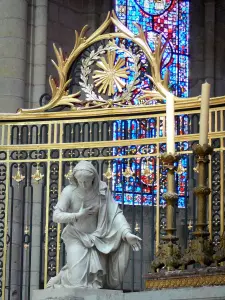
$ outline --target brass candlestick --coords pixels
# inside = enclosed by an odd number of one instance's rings
[[[163,243],[160,244],[156,256],[155,260],[151,263],[151,268],[153,272],[164,267],[166,267],[168,271],[174,270],[176,268],[180,266],[180,262],[181,254],[180,247],[177,243],[178,238],[176,236],[176,225],[175,221],[176,209],[176,203],[178,199],[178,195],[175,193],[174,182],[175,182],[174,177],[174,173],[176,168],[174,165],[175,162],[179,161],[180,157],[178,155],[169,153],[165,153],[160,157],[168,171],[167,174],[167,192],[163,194],[163,198],[165,199],[167,204],[166,209],[166,221],[167,219],[166,228],[166,236],[162,237]]]
[[[198,186],[193,190],[197,198],[197,218],[196,229],[193,233],[194,239],[189,242],[189,246],[185,251],[182,263],[185,267],[190,264],[197,263],[201,264],[203,266],[210,265],[213,259],[213,250],[211,241],[208,240],[209,232],[207,228],[207,219],[206,215],[207,211],[207,197],[210,193],[210,189],[206,186],[205,173],[207,165],[209,162],[208,155],[212,155],[213,149],[211,146],[205,144],[202,146],[198,144],[193,146],[193,152],[196,157],[196,161],[198,166]]]

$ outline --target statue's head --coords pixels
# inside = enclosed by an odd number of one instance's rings
[[[73,185],[78,186],[84,189],[85,190],[89,190],[93,188],[96,189],[99,187],[99,177],[96,170],[90,161],[80,161],[75,167],[73,170],[73,174],[71,179],[70,180],[70,181]]]

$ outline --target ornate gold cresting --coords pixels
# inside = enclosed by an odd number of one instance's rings
[[[134,34],[119,21],[114,11],[111,13],[109,12],[103,24],[89,37],[85,37],[88,26],[84,26],[79,35],[75,30],[75,35],[76,39],[74,47],[68,58],[64,57],[62,49],[53,45],[56,56],[57,62],[51,61],[57,70],[59,78],[59,82],[58,87],[51,75],[49,78],[49,83],[51,88],[52,94],[50,101],[44,106],[33,109],[19,109],[18,113],[23,114],[45,112],[50,109],[60,106],[68,106],[72,110],[111,107],[115,105],[115,107],[127,105],[130,105],[129,99],[132,91],[126,92],[124,96],[120,99],[114,99],[104,100],[103,98],[96,100],[94,96],[89,99],[79,99],[81,91],[73,94],[69,94],[68,86],[72,80],[68,78],[69,70],[73,63],[79,56],[82,52],[93,44],[101,40],[107,39],[112,41],[110,45],[104,49],[99,49],[99,54],[108,53],[108,63],[102,58],[97,62],[97,66],[104,69],[102,75],[98,69],[95,73],[95,84],[99,86],[100,91],[106,92],[107,88],[110,95],[114,93],[114,83],[119,91],[125,86],[121,78],[126,78],[129,70],[124,65],[123,59],[118,59],[116,64],[112,68],[112,63],[115,56],[115,51],[122,51],[113,41],[116,38],[128,39],[140,46],[151,66],[151,76],[147,75],[154,84],[154,90],[142,90],[143,94],[140,98],[140,104],[142,99],[157,100],[165,99],[168,92],[168,88],[169,74],[167,70],[163,79],[161,76],[161,63],[164,52],[166,48],[166,43],[162,44],[161,36],[156,37],[155,51],[152,51],[149,45],[144,32],[138,24],[135,24],[138,30],[138,35]],[[111,23],[117,26],[118,31],[114,33],[104,33]],[[137,62],[139,58],[132,55],[135,65],[135,74],[137,74],[139,66]],[[189,102],[200,100],[200,97],[186,98]],[[183,101],[183,98],[175,97],[175,101]],[[133,84],[134,86],[138,81],[138,75]],[[128,52],[124,48],[123,53]],[[148,104],[147,100],[144,104]],[[87,64],[87,71],[89,66]],[[90,56],[94,54],[92,52]]]
[[[163,163],[165,168],[168,170],[167,175],[167,192],[163,194],[163,198],[165,199],[166,203],[166,217],[167,221],[166,226],[166,235],[162,237],[163,243],[160,244],[156,256],[155,260],[151,263],[151,268],[153,272],[164,267],[166,267],[168,271],[174,270],[176,268],[180,266],[181,253],[179,244],[177,242],[178,238],[176,236],[175,212],[176,203],[178,199],[178,195],[175,193],[174,184],[175,182],[174,177],[174,173],[176,168],[174,164],[175,162],[179,161],[180,157],[179,155],[170,153],[165,153],[161,155],[161,159]]]
[[[210,193],[210,189],[206,185],[205,175],[206,173],[206,167],[209,162],[208,155],[211,155],[213,151],[212,147],[208,145],[201,146],[198,144],[193,146],[193,152],[196,157],[196,160],[199,167],[198,182],[198,186],[194,189],[197,199],[197,218],[196,229],[193,233],[194,239],[190,241],[188,247],[185,251],[184,255],[181,261],[184,267],[190,264],[194,263],[198,263],[202,265],[202,266],[209,265],[213,262],[213,251],[212,242],[208,239],[209,235],[209,230],[208,232],[206,213],[207,215],[207,197]]]

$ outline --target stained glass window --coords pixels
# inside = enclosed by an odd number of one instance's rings
[[[161,34],[163,42],[168,42],[163,60],[162,75],[168,67],[170,75],[170,90],[176,95],[183,97],[188,97],[188,74],[189,52],[189,0],[115,0],[115,10],[117,15],[121,22],[133,32],[137,34],[137,29],[134,24],[134,22],[138,23],[147,34],[150,47],[154,47],[154,41],[157,35]],[[151,205],[155,203],[155,199],[157,187],[154,183],[154,177],[156,166],[156,160],[151,157],[149,161],[143,160],[128,161],[116,160],[114,167],[115,176],[113,182],[113,188],[115,199],[121,203],[128,204],[140,204]],[[128,134],[133,139],[144,137],[156,137],[157,133],[156,126],[160,126],[159,136],[162,136],[162,124],[156,124],[156,120],[153,118],[140,121],[119,121],[114,124],[114,140],[124,139],[124,134]],[[177,176],[179,200],[178,203],[179,207],[184,207],[185,203],[185,187],[187,176],[186,172]],[[189,120],[184,116],[180,116],[176,121],[176,128],[177,134],[188,134]],[[136,176],[124,179],[123,171],[129,163]],[[160,171],[161,176],[160,195],[166,190],[166,176],[162,168]],[[141,174],[148,163],[153,173],[151,182]],[[187,167],[188,157],[182,156],[182,166]],[[149,145],[148,154],[154,153],[154,145]],[[161,145],[161,152],[166,151],[166,145]],[[184,143],[184,145],[176,145],[184,149],[189,146]],[[142,82],[149,84],[148,79],[144,78]],[[160,202],[162,206],[164,202],[161,196]],[[143,149],[136,149],[140,153]],[[123,184],[117,179],[122,180]]]

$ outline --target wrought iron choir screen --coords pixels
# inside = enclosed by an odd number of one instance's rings
[[[150,49],[141,28],[138,35],[134,35],[120,23],[114,14],[109,14],[101,27],[88,38],[84,38],[86,26],[79,36],[76,32],[76,43],[69,57],[65,59],[61,49],[55,48],[57,59],[56,67],[59,74],[58,86],[50,76],[52,95],[47,103],[35,109],[22,109],[16,114],[0,114],[0,134],[1,140],[0,163],[0,222],[1,226],[0,247],[0,284],[1,299],[11,299],[12,295],[18,294],[18,299],[30,299],[31,290],[43,288],[49,278],[55,275],[65,262],[64,250],[60,237],[61,227],[52,221],[53,208],[63,187],[69,183],[68,178],[74,165],[80,160],[91,160],[97,169],[102,179],[108,182],[115,200],[119,202],[134,231],[143,238],[143,247],[140,253],[131,254],[129,267],[123,286],[123,290],[143,290],[143,275],[147,273],[166,226],[165,204],[162,195],[166,187],[166,173],[160,159],[160,154],[166,150],[166,137],[165,94],[168,90],[168,73],[162,79],[160,71],[165,46],[158,37],[154,50]],[[176,122],[176,148],[182,157],[176,177],[179,197],[177,211],[177,229],[181,245],[185,247],[195,224],[195,197],[192,191],[196,177],[194,172],[195,164],[191,147],[199,138],[199,113],[200,101],[199,97],[182,99],[175,96]],[[212,189],[209,210],[209,228],[211,237],[216,245],[224,227],[224,118],[225,114],[224,97],[211,99],[209,143],[213,145],[214,151],[209,167],[208,178],[209,185]],[[112,21],[118,28],[119,32],[103,34]],[[143,73],[149,73],[149,85],[143,89],[141,85]]]

